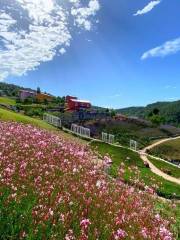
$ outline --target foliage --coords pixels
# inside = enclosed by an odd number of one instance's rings
[[[155,125],[160,126],[160,125],[165,123],[165,118],[159,115],[156,115],[154,114],[150,117],[147,118]]]
[[[119,181],[111,181],[103,170],[104,166],[98,166],[92,162],[97,159],[87,147],[66,141],[56,135],[29,126],[25,126],[15,123],[5,123],[1,122],[0,143],[0,183],[0,233],[1,239],[45,239],[88,240],[99,239],[104,240],[137,239],[141,240],[146,239],[157,240],[174,239],[173,235],[170,231],[172,222],[161,217],[161,214],[157,214],[155,210],[155,196],[150,194],[151,190],[150,188],[145,193],[133,187],[129,187],[121,181],[121,171],[119,171]]]
[[[41,92],[40,87],[37,87],[37,93],[40,94]]]
[[[115,110],[111,110],[110,112],[110,116],[113,117],[117,116],[116,115],[116,111]]]
[[[42,117],[44,113],[45,112],[41,109],[43,108],[30,108],[26,110],[25,110],[24,114],[31,117],[35,116],[38,117]]]
[[[28,98],[24,99],[23,104],[32,104],[36,102],[36,99],[33,97],[26,97]]]
[[[166,121],[166,123],[176,125],[174,126],[179,126],[180,122],[180,101],[176,101],[172,102],[159,102],[148,105],[145,107],[134,107],[122,109],[119,109],[118,112],[131,116],[136,116],[142,118],[147,118],[149,114],[154,110],[152,109],[159,109],[159,113]]]

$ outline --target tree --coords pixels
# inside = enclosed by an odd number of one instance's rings
[[[40,87],[37,87],[37,93],[40,94],[41,92]]]
[[[47,105],[48,104],[48,100],[46,99],[44,99],[44,104]]]
[[[157,115],[154,114],[153,116],[149,118],[150,120],[153,124],[158,126],[165,123],[165,118],[163,116]]]
[[[154,115],[159,115],[160,111],[158,108],[154,108],[152,112]]]
[[[116,111],[115,110],[111,110],[110,115],[112,116],[110,117],[115,117],[116,115]]]

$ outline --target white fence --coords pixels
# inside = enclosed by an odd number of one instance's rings
[[[115,140],[115,136],[114,135],[102,132],[102,141],[107,143],[114,144]]]
[[[138,142],[134,140],[130,140],[130,149],[136,151],[138,150]]]
[[[44,114],[43,116],[43,120],[56,127],[61,127],[62,125],[61,119],[55,116],[48,114]]]
[[[71,131],[74,133],[83,137],[87,137],[90,138],[90,130],[91,129],[87,128],[74,124],[72,124],[71,127]]]

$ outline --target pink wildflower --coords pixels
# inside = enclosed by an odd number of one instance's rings
[[[124,230],[120,229],[119,229],[115,232],[114,237],[115,238],[113,239],[118,240],[125,238],[127,235],[127,234]]]
[[[81,219],[80,225],[83,230],[86,230],[91,223],[89,219],[83,219],[82,221]]]

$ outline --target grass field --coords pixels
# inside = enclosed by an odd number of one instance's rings
[[[180,198],[180,189],[179,185],[163,179],[163,178],[158,176],[153,173],[152,173],[150,169],[144,166],[144,164],[137,153],[130,151],[131,150],[121,148],[98,142],[93,142],[92,144],[92,148],[95,149],[103,156],[108,154],[111,158],[113,162],[112,166],[109,172],[111,176],[116,177],[117,177],[119,167],[123,162],[125,165],[126,170],[125,177],[126,181],[128,182],[132,176],[132,174],[128,171],[128,167],[130,167],[137,166],[140,172],[139,174],[139,178],[144,181],[146,185],[151,186],[156,183],[159,187],[157,191],[160,196],[163,196],[167,198],[173,198],[173,197],[175,193],[177,198]]]
[[[16,104],[15,100],[11,98],[4,97],[0,97],[0,104],[14,105]]]
[[[32,118],[27,116],[22,115],[17,113],[6,110],[0,108],[0,120],[7,121],[11,121],[20,122],[26,124],[31,124],[38,127],[49,130],[54,130],[57,129],[52,126],[41,120]]]
[[[152,158],[149,158],[150,161],[158,168],[162,171],[168,174],[169,175],[174,176],[172,177],[180,178],[180,168],[170,165],[172,164],[166,163],[163,161]]]
[[[175,160],[175,161],[179,161],[180,163],[180,139],[178,139],[174,140],[168,141],[155,147],[152,149],[151,149],[150,153],[154,155],[170,161]]]

